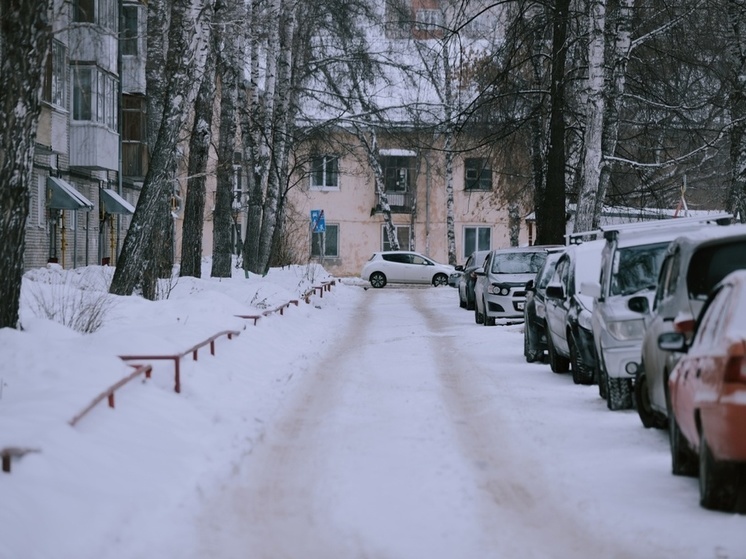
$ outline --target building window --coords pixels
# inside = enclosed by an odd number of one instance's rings
[[[415,22],[417,30],[426,31],[434,31],[442,28],[442,15],[440,10],[436,9],[417,9],[415,13]]]
[[[483,158],[467,158],[465,161],[465,190],[483,190],[488,191],[492,189],[492,171],[488,161]]]
[[[394,225],[400,250],[411,250],[410,243],[410,226],[406,225]],[[386,251],[393,250],[393,248],[390,243],[386,231],[385,223],[382,228],[382,250]]]
[[[144,177],[146,173],[147,167],[146,122],[146,100],[144,96],[130,95],[122,95],[122,142],[123,172],[125,176]]]
[[[410,190],[412,179],[414,172],[414,157],[391,156],[381,157],[381,164],[384,176],[385,190],[388,192],[406,192]]]
[[[329,258],[335,258],[339,257],[339,225],[326,223],[325,233],[312,233],[312,256],[319,257],[322,253],[322,242],[323,244],[323,256]]]
[[[43,93],[43,100],[61,108],[65,108],[66,96],[66,49],[64,45],[58,41],[52,40],[51,52],[47,59],[45,74]]]
[[[80,23],[96,23],[111,30],[118,31],[118,0],[72,0],[72,8],[73,22]]]
[[[311,187],[315,189],[335,189],[339,188],[339,180],[338,157],[325,155],[323,156],[316,156],[311,158]]]
[[[467,257],[475,251],[490,250],[491,248],[491,228],[488,226],[469,226],[464,228],[464,256]]]
[[[125,5],[122,9],[123,18],[121,36],[121,54],[135,56],[138,54],[138,16],[139,10],[137,6],[129,5]]]
[[[73,0],[73,21],[80,23],[95,23],[95,4],[96,0]]]
[[[77,66],[74,71],[73,78],[73,120],[91,121],[103,124],[112,130],[117,131],[117,81],[114,76],[94,67]]]

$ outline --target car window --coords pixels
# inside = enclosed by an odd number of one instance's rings
[[[610,291],[611,295],[629,295],[645,289],[653,289],[656,284],[660,267],[669,242],[649,245],[625,247],[617,250],[614,256]]]
[[[472,253],[467,259],[464,265],[464,269],[468,268],[472,266],[475,259],[474,260],[474,256]]]
[[[559,259],[557,258],[547,258],[544,264],[539,272],[537,283],[537,289],[544,290],[549,283],[553,276]]]
[[[720,338],[721,331],[724,325],[727,308],[730,303],[730,295],[732,291],[732,286],[728,285],[724,285],[702,310],[701,316],[695,336],[692,343],[692,347],[706,347],[712,345]]]
[[[424,258],[418,255],[411,255],[411,263],[417,265],[428,265],[430,262]]]
[[[741,240],[734,242],[713,246],[704,247],[692,256],[687,274],[687,283],[690,297],[704,299],[715,285],[732,271],[746,268],[746,241]]]
[[[563,256],[558,262],[556,268],[554,276],[552,281],[562,284],[565,289],[567,289],[567,283],[568,273],[570,261],[568,256]]]
[[[392,253],[390,254],[386,254],[382,255],[383,259],[387,261],[399,263],[410,263],[410,255],[406,253]]]
[[[492,273],[501,274],[536,274],[546,259],[546,251],[539,252],[516,252],[498,253],[494,254],[490,269]]]

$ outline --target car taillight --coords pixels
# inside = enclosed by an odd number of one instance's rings
[[[729,359],[725,367],[723,378],[724,382],[735,383],[741,383],[746,384],[746,361],[743,356],[734,356]]]

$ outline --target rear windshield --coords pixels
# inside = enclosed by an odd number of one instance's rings
[[[741,240],[721,245],[704,247],[692,256],[687,275],[687,281],[690,297],[704,299],[715,285],[731,272],[740,269],[746,269],[746,241]]]
[[[498,274],[536,274],[544,263],[547,254],[544,250],[540,252],[518,252],[496,253],[492,261],[491,272]]]
[[[610,295],[629,295],[641,291],[655,289],[660,268],[669,242],[655,244],[629,247],[618,249],[614,257],[610,290]]]

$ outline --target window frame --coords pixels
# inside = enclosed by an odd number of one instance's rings
[[[400,246],[400,250],[406,250],[410,251],[414,249],[410,247],[411,233],[411,226],[408,224],[400,224],[402,225],[393,224]],[[381,251],[389,251],[393,250],[388,240],[386,233],[386,228],[385,223],[381,225]],[[402,243],[403,234],[399,232],[406,230],[406,242]]]
[[[316,241],[322,239],[321,235],[325,235],[324,244],[324,259],[331,258],[339,258],[339,241],[340,225],[337,223],[330,223],[326,222],[326,231],[323,233],[311,233],[311,257],[316,258],[321,258],[321,248]],[[330,253],[330,245],[327,241],[329,238],[329,234],[333,232],[332,239],[333,237],[334,252]]]
[[[135,4],[124,4],[122,7],[122,18],[120,46],[122,56],[139,56],[139,22],[140,12],[139,7]],[[131,26],[134,21],[134,27]]]
[[[477,251],[486,250],[491,250],[491,240],[492,227],[485,225],[463,225],[463,245],[464,255],[467,256]],[[488,239],[487,246],[484,246],[480,243],[484,240],[480,238],[480,232],[486,230]],[[470,242],[469,235],[470,230],[474,230],[473,246],[467,246]]]
[[[42,100],[56,107],[66,109],[67,73],[67,57],[66,46],[60,41],[53,39],[51,44],[50,51],[46,64]]]
[[[464,158],[464,191],[492,191],[493,187],[492,182],[492,168],[488,159],[479,157],[474,158]],[[470,178],[469,173],[474,173],[475,175]]]
[[[384,180],[384,192],[406,193],[412,191],[412,179],[415,168],[415,157],[411,156],[393,155],[380,156],[380,164],[382,169]],[[404,185],[400,185],[403,179]]]
[[[115,132],[118,130],[118,80],[114,75],[104,71],[98,66],[86,64],[76,64],[73,68],[73,95],[72,120],[79,122],[92,122],[100,124]],[[86,72],[89,77],[84,81],[82,76]],[[86,88],[85,81],[89,82]]]
[[[310,161],[310,172],[309,183],[312,190],[328,191],[331,190],[340,190],[339,156],[328,154],[311,156]],[[321,184],[317,183],[315,179],[321,177]],[[321,168],[317,168],[319,163]],[[333,177],[333,185],[331,180]]]

